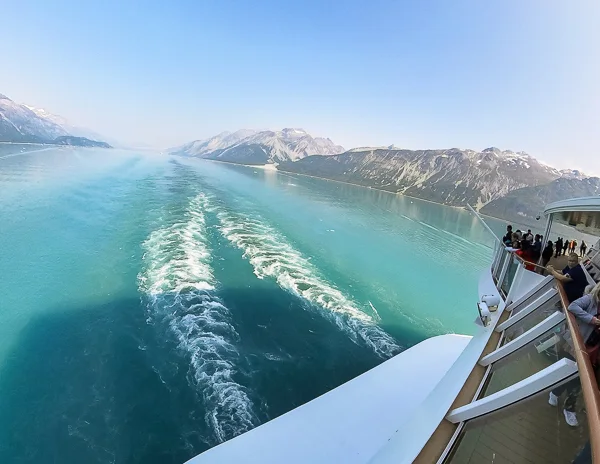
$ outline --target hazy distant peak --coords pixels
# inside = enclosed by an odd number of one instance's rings
[[[0,93],[0,100],[3,100],[1,99],[12,101],[12,100],[3,94]]]
[[[260,131],[240,130],[225,136],[221,134],[208,139],[191,142],[170,152],[174,153],[246,163],[251,162],[259,163],[292,161],[313,155],[332,155],[344,152],[344,148],[333,143],[329,138],[313,137],[302,128],[284,128],[280,130],[264,130]]]

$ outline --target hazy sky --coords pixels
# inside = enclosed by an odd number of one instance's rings
[[[484,148],[491,146],[527,152],[557,167],[576,167],[600,175],[600,2],[596,0],[410,1],[173,1],[169,2],[73,1],[21,1],[1,2],[0,91],[19,102],[42,107],[99,132],[127,142],[166,147],[233,129],[301,127],[315,135],[326,136],[346,147],[393,144],[408,148]]]

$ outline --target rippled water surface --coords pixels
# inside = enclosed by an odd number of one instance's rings
[[[0,462],[179,463],[215,445],[294,408],[360,374],[427,337],[448,332],[471,333],[478,276],[491,257],[490,239],[474,217],[465,211],[344,184],[245,167],[154,154],[105,150],[0,145]]]

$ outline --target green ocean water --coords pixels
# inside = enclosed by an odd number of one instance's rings
[[[309,401],[426,338],[447,332],[472,333],[479,274],[491,260],[491,238],[474,216],[465,211],[364,188],[259,169],[156,154],[127,151],[0,145],[0,462],[179,463],[215,445]],[[501,231],[504,224],[492,221],[493,227]]]

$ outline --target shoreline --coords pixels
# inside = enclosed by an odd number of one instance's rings
[[[353,183],[317,176],[294,172],[281,170],[276,168],[268,168],[265,166],[272,166],[268,164],[264,165],[254,165],[238,163],[227,161],[218,160],[203,158],[196,158],[201,160],[227,164],[262,169],[262,170],[275,172],[292,177],[292,175],[296,175],[316,179],[348,185],[365,189],[374,190],[396,196],[401,196],[412,199],[461,210],[463,210],[471,214],[466,207],[448,205],[430,200],[420,198],[397,192],[393,192],[379,188]],[[496,219],[503,220],[505,219],[493,217]]]
[[[293,177],[293,175],[301,176],[325,181],[338,183],[366,189],[374,190],[392,195],[405,197],[412,200],[416,200],[456,209],[464,211],[470,215],[473,215],[466,206],[458,206],[448,205],[430,200],[420,198],[402,193],[394,192],[375,187],[371,187],[353,183],[306,174],[281,170],[276,168],[267,168],[264,166],[275,166],[270,164],[262,165],[252,165],[212,159],[192,157],[201,160],[233,165],[261,169],[270,172],[276,172],[289,177]],[[533,229],[538,228],[533,222],[530,224],[523,221],[513,220],[489,215],[478,211],[477,213],[483,217],[503,222],[507,224],[516,224]],[[540,229],[544,229],[543,225]]]

